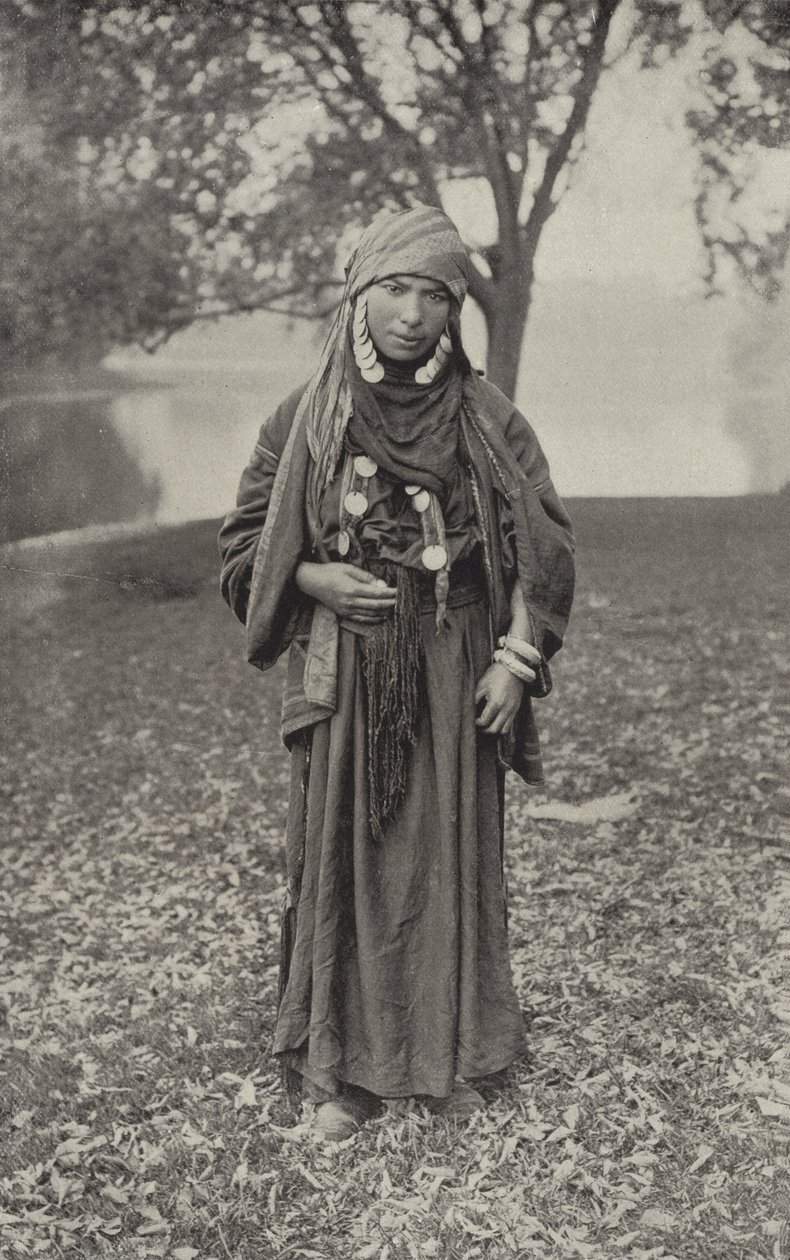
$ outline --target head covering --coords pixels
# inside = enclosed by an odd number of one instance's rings
[[[346,291],[351,301],[364,289],[377,280],[396,274],[422,275],[442,282],[461,308],[467,292],[469,268],[467,251],[454,224],[444,212],[434,207],[420,206],[412,209],[378,218],[364,232],[346,267]]]
[[[331,478],[335,469],[353,405],[351,357],[347,332],[356,297],[368,286],[390,275],[404,274],[425,276],[444,284],[453,299],[452,328],[460,347],[459,315],[467,291],[469,266],[467,251],[455,226],[444,212],[434,207],[419,206],[412,209],[378,217],[364,232],[346,267],[346,282],[341,303],[323,349],[317,371],[307,387],[296,416],[306,421],[308,447],[314,463],[313,489],[318,494]]]

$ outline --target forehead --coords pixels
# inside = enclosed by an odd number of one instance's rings
[[[404,273],[397,273],[380,278],[378,282],[393,281],[404,288],[426,293],[439,291],[449,297],[449,292],[441,281],[430,277]]]

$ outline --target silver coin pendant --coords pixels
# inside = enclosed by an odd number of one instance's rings
[[[436,571],[443,568],[447,562],[447,553],[444,547],[439,544],[435,544],[429,546],[424,549],[421,555],[422,562],[426,569],[432,571]]]
[[[366,496],[360,491],[351,491],[344,497],[344,506],[349,515],[356,517],[361,517],[366,511],[368,507],[368,501]]]
[[[378,470],[378,466],[375,461],[366,455],[362,454],[354,457],[354,467],[356,472],[360,477],[369,478],[375,475]]]

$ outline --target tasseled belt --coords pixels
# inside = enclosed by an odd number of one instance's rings
[[[381,841],[387,824],[394,818],[405,794],[410,752],[416,740],[419,688],[423,652],[420,619],[423,614],[433,612],[437,605],[434,583],[417,570],[390,562],[370,562],[369,569],[398,589],[394,611],[384,621],[372,625],[344,620],[340,625],[360,636],[367,707],[367,756],[370,824],[374,840]],[[445,603],[450,609],[481,599],[484,589],[477,562],[473,559],[452,569]]]

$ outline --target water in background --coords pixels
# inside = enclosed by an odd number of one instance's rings
[[[32,386],[0,401],[0,541],[117,522],[170,523],[223,514],[234,502],[237,484],[263,420],[287,393],[308,378],[316,361],[321,335],[318,327],[255,314],[194,325],[153,356],[127,349],[109,357],[103,375],[86,390],[65,392]],[[733,417],[733,398],[738,398],[742,414],[753,415],[751,382],[738,384],[731,372],[731,330],[721,309],[702,303],[681,304],[642,284],[628,289],[578,284],[556,286],[537,295],[516,401],[535,426],[550,460],[555,481],[565,496],[729,494],[778,489],[788,478],[784,408],[763,397],[759,432]],[[464,333],[472,354],[481,359],[482,335],[472,313]]]
[[[99,379],[108,383],[83,389],[30,388],[0,401],[0,542],[57,532],[118,523],[163,524],[221,515],[233,505],[240,474],[249,457],[262,421],[295,384],[290,373],[270,361],[256,366],[254,372],[220,360],[153,358],[135,354],[115,356]]]

